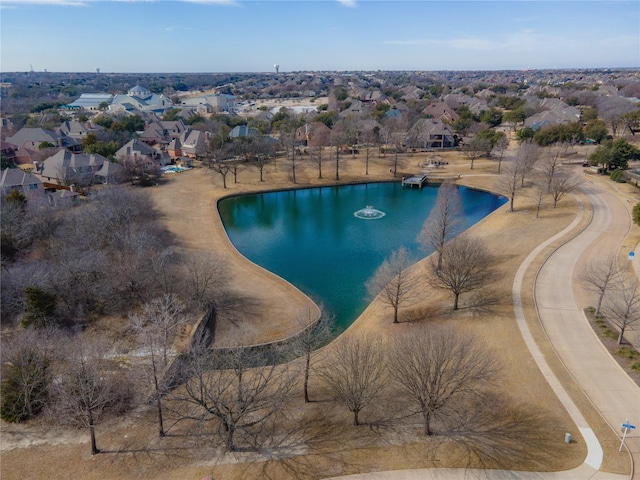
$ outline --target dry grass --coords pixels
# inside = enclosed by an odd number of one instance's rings
[[[106,453],[90,457],[85,432],[56,432],[57,443],[51,440],[29,447],[8,449],[25,431],[10,432],[7,424],[2,424],[2,451],[0,475],[4,480],[28,477],[101,479],[106,478],[143,478],[166,479],[211,477],[218,478],[316,478],[368,471],[431,467],[488,466],[474,456],[474,446],[447,436],[424,439],[413,419],[385,423],[387,413],[407,408],[390,391],[378,408],[363,412],[363,419],[371,425],[351,428],[348,413],[329,402],[327,394],[314,383],[311,394],[317,401],[305,406],[300,397],[292,399],[290,418],[281,430],[289,432],[279,448],[260,454],[223,454],[208,436],[194,437],[192,426],[178,423],[166,439],[157,439],[153,411],[145,408],[126,418],[98,426],[98,444]],[[372,332],[385,338],[408,331],[417,334],[428,331],[433,323],[452,323],[475,334],[500,356],[503,365],[499,395],[506,403],[500,409],[505,419],[526,418],[528,427],[517,433],[536,446],[525,459],[514,454],[513,461],[502,468],[561,470],[581,465],[587,451],[583,441],[564,445],[564,433],[578,431],[538,370],[519,333],[510,301],[514,272],[533,248],[571,223],[576,215],[576,202],[572,197],[563,199],[557,209],[545,208],[538,219],[525,191],[516,201],[516,212],[510,214],[504,206],[472,228],[473,234],[484,239],[497,256],[501,279],[492,286],[501,302],[491,312],[480,312],[468,307],[468,298],[462,297],[460,312],[450,312],[451,300],[445,292],[432,290],[424,283],[424,302],[401,313],[401,324],[392,325],[389,307],[374,301],[345,334],[352,335]],[[170,229],[187,249],[216,251],[227,256],[235,273],[233,286],[254,300],[257,312],[241,324],[219,323],[215,341],[220,345],[256,343],[285,337],[297,330],[296,313],[308,307],[310,301],[289,283],[246,261],[230,244],[216,214],[216,201],[224,195],[293,187],[283,159],[266,169],[264,183],[259,182],[258,171],[248,166],[240,174],[236,185],[232,179],[224,191],[221,179],[200,168],[172,177],[166,185],[149,190]],[[526,274],[523,298],[526,315],[537,342],[558,376],[595,431],[605,451],[605,471],[626,472],[629,467],[616,456],[618,440],[564,370],[536,321],[531,292],[536,265]],[[440,176],[462,176],[458,183],[483,189],[491,189],[498,163],[488,160],[477,161],[473,172],[456,152],[444,152],[439,158],[450,163],[437,171]],[[346,167],[341,170],[341,183],[392,180],[389,169],[393,157],[372,158],[366,178],[363,158],[346,158]],[[319,181],[314,165],[297,166],[298,187],[335,183],[327,161],[324,181]],[[402,156],[399,171],[417,173],[426,155]],[[422,274],[424,263],[414,266],[415,275]],[[500,452],[501,445],[484,446]],[[523,415],[535,411],[533,418]]]

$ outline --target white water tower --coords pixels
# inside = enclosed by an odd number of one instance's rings
[[[279,68],[280,66],[279,64],[275,64],[274,67],[276,74],[280,73],[279,72]]]

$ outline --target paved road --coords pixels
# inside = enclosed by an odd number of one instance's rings
[[[541,269],[536,281],[535,295],[541,321],[551,342],[572,375],[610,425],[618,432],[625,418],[638,427],[627,438],[626,443],[636,466],[632,478],[636,480],[640,478],[640,388],[626,375],[601,344],[582,313],[585,298],[578,288],[580,302],[576,301],[573,287],[581,257],[599,252],[617,252],[629,227],[629,215],[624,206],[613,195],[589,183],[584,189],[593,205],[593,219],[583,232],[554,252]],[[355,480],[371,479],[418,480],[444,480],[464,478],[542,480],[625,480],[630,476],[599,472],[604,453],[584,418],[548,366],[532,338],[525,321],[521,306],[521,287],[524,274],[532,261],[548,245],[574,228],[585,213],[581,209],[578,218],[565,230],[542,244],[528,256],[519,269],[514,280],[513,296],[516,319],[528,347],[541,370],[575,422],[588,445],[588,454],[582,466],[569,471],[548,473],[449,469],[422,469],[382,472],[354,475],[340,478]]]
[[[607,421],[616,431],[620,431],[620,426],[627,418],[638,428],[626,439],[636,466],[634,479],[640,478],[640,434],[640,388],[627,376],[604,348],[593,332],[581,310],[588,305],[581,294],[579,286],[574,283],[576,266],[583,255],[595,258],[597,254],[617,253],[629,228],[629,215],[623,204],[611,194],[590,183],[584,189],[593,204],[593,220],[587,229],[552,255],[539,272],[535,293],[541,322],[558,354],[575,379]],[[581,298],[580,303],[576,299],[576,291]],[[567,287],[567,285],[575,285],[575,290]]]

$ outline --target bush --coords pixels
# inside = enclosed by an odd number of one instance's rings
[[[633,221],[635,224],[640,226],[640,202],[633,207],[632,213],[632,217]]]
[[[636,350],[627,346],[620,346],[614,351],[615,355],[632,360],[633,360],[637,357],[638,353]]]
[[[44,328],[55,314],[57,294],[47,292],[38,287],[33,286],[25,288],[24,292],[26,301],[26,306],[25,313],[21,320],[21,325],[25,328],[32,326],[39,328]]]
[[[38,414],[44,407],[48,397],[50,384],[49,359],[35,349],[28,348],[9,366],[3,368],[3,379],[0,385],[0,391],[2,398],[0,402],[0,417],[10,423],[22,422]]]
[[[625,183],[624,171],[620,169],[617,169],[612,172],[610,176],[611,180],[617,183]]]

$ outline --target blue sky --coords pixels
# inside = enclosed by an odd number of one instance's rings
[[[280,64],[280,71],[323,70],[478,70],[547,68],[640,67],[640,1],[474,1],[316,0],[263,1],[222,0],[158,1],[32,0],[0,0],[0,71],[36,70],[86,72],[100,68],[102,72],[272,72],[274,63]]]

